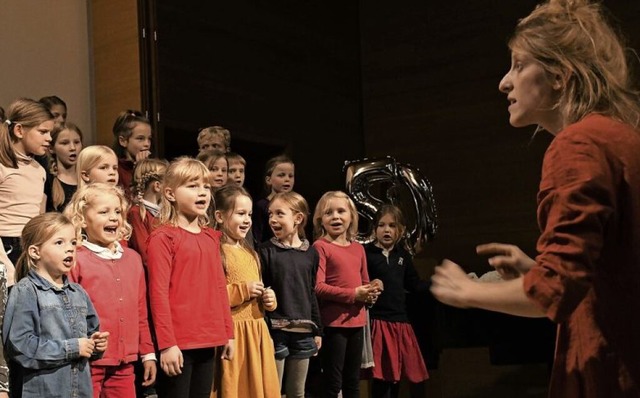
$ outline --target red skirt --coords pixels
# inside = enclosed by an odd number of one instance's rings
[[[371,330],[374,362],[373,373],[373,378],[391,382],[398,382],[402,379],[406,379],[413,383],[421,382],[429,378],[428,372],[413,330],[409,323],[384,321],[371,318]]]

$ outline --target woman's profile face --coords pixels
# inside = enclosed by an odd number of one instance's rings
[[[522,127],[530,125],[540,125],[553,134],[562,129],[561,114],[556,105],[562,85],[560,78],[549,74],[540,63],[526,53],[513,51],[511,59],[511,68],[499,83],[499,90],[507,95],[509,105],[508,109],[510,116],[509,120],[511,125],[515,127]]]

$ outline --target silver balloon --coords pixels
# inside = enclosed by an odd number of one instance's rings
[[[422,176],[418,169],[409,165],[399,163],[392,157],[346,161],[343,170],[346,176],[346,192],[354,200],[359,214],[360,222],[357,240],[362,243],[372,242],[374,226],[373,222],[375,214],[383,204],[392,204],[397,206],[403,211],[407,224],[407,229],[404,239],[408,240],[406,246],[412,250],[418,241],[429,242],[434,239],[437,231],[437,212],[432,187],[428,180]]]

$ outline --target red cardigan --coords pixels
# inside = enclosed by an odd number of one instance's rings
[[[176,226],[163,225],[155,229],[151,234],[147,243],[147,252],[151,308],[159,350],[177,345],[181,350],[221,346],[233,338],[233,326],[227,292],[226,281],[220,257],[220,232],[204,227],[200,233],[193,233]]]
[[[355,288],[369,282],[366,261],[366,256],[363,246],[357,242],[353,242],[348,246],[342,246],[331,243],[322,238],[315,241],[313,245],[319,253],[319,263],[316,281],[316,293],[318,297],[321,316],[323,326],[336,327],[360,327],[365,325],[366,321],[364,303],[355,301]]]
[[[77,261],[69,275],[69,279],[80,284],[88,293],[100,319],[100,330],[110,332],[108,347],[102,358],[91,363],[101,366],[116,366],[120,364],[136,361],[139,355],[153,353],[154,349],[150,333],[147,315],[146,286],[144,273],[140,257],[136,252],[125,247],[123,255],[119,260],[102,259],[90,250],[80,246],[77,250]]]

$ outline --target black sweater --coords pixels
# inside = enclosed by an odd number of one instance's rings
[[[312,321],[317,327],[317,334],[321,334],[322,327],[315,290],[316,276],[319,260],[318,252],[305,240],[301,248],[285,247],[270,240],[260,244],[257,251],[260,256],[264,286],[273,288],[276,295],[278,303],[276,310],[268,314],[269,318],[274,319]]]
[[[429,283],[420,279],[413,265],[411,255],[401,247],[394,247],[389,253],[388,259],[384,254],[382,249],[371,243],[365,246],[368,271],[370,280],[379,279],[384,283],[384,289],[377,301],[370,310],[370,318],[393,322],[409,322],[406,306],[406,293],[413,293],[429,290]]]

